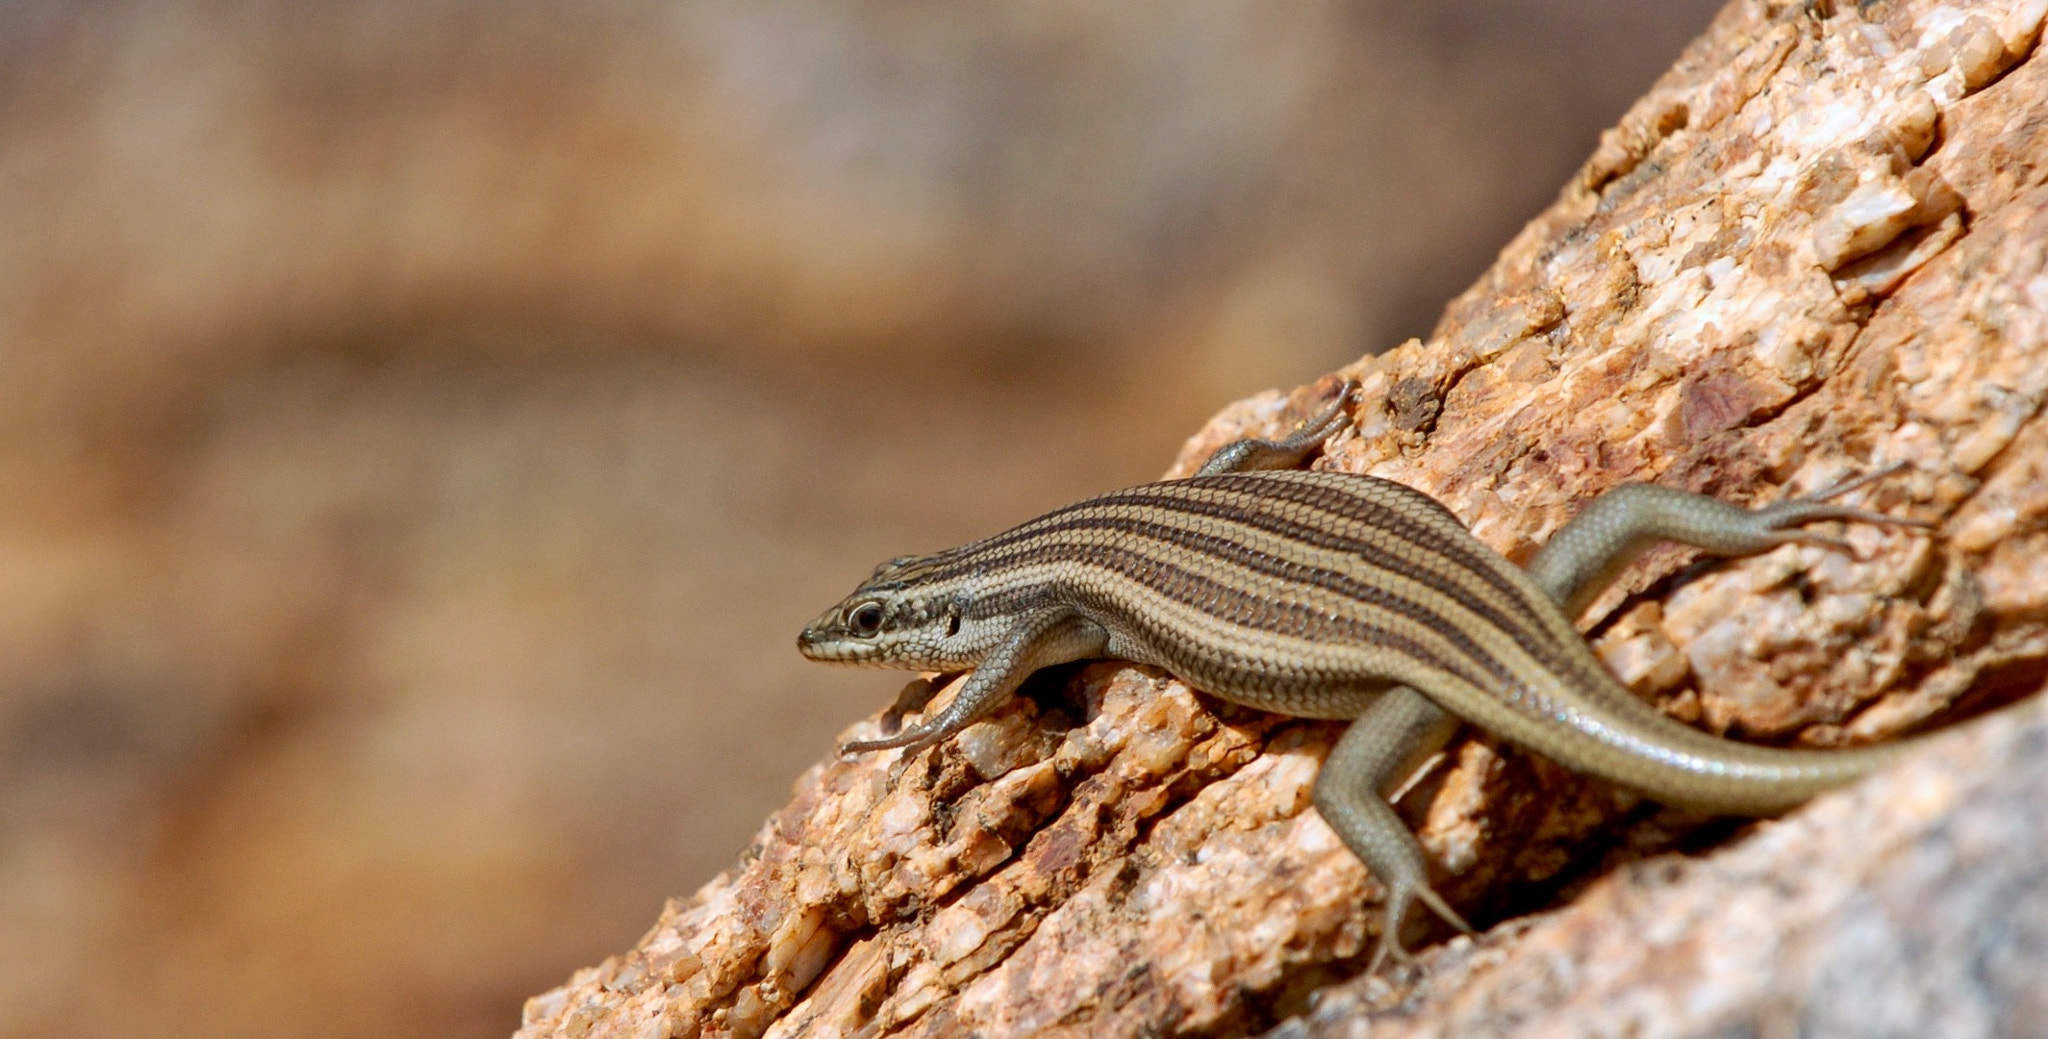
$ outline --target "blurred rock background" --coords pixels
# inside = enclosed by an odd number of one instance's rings
[[[901,677],[808,666],[792,650],[794,631],[886,556],[965,540],[1089,492],[1151,478],[1216,406],[1420,334],[1710,16],[1716,3],[1147,0],[1119,3],[424,2],[12,2],[0,4],[0,1036],[492,1036],[512,1030],[522,999],[632,941],[661,906],[727,864],[839,729],[890,700]]]

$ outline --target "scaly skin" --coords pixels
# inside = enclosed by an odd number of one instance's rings
[[[1460,930],[1470,928],[1429,886],[1423,851],[1384,799],[1466,722],[1565,765],[1669,803],[1731,814],[1774,814],[1897,759],[1911,743],[1841,751],[1801,751],[1742,744],[1690,729],[1637,700],[1598,662],[1571,619],[1627,563],[1656,542],[1668,539],[1734,557],[1797,541],[1843,544],[1796,527],[1822,519],[1925,526],[1825,501],[1894,470],[1884,470],[1819,495],[1753,510],[1650,484],[1618,487],[1592,503],[1520,570],[1479,541],[1449,512],[1423,493],[1375,477],[1335,472],[1265,471],[1295,465],[1343,425],[1350,386],[1323,412],[1283,441],[1238,441],[1218,451],[1196,476],[1103,494],[960,549],[891,561],[801,634],[798,648],[815,661],[974,673],[945,709],[894,736],[849,744],[846,752],[925,747],[956,733],[1001,703],[1033,670],[1069,661],[1108,657],[1152,664],[1222,699],[1301,717],[1355,719],[1318,774],[1314,801],[1320,813],[1389,890],[1378,954],[1405,956],[1398,935],[1409,902],[1419,899]]]

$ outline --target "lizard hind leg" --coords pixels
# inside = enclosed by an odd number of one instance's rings
[[[1816,493],[1752,509],[1704,495],[1651,484],[1627,484],[1614,487],[1592,501],[1546,542],[1525,566],[1530,577],[1564,607],[1567,616],[1576,617],[1605,586],[1644,551],[1661,541],[1673,541],[1720,556],[1748,556],[1788,543],[1812,543],[1847,550],[1850,545],[1839,536],[1801,528],[1803,524],[1822,521],[1863,522],[1893,527],[1929,528],[1933,523],[1875,512],[1831,501],[1899,471],[1903,463],[1869,472]]]
[[[1751,514],[1759,537],[1779,542],[1802,542],[1824,545],[1845,551],[1853,551],[1847,541],[1841,537],[1793,528],[1805,523],[1828,520],[1867,523],[1882,526],[1932,529],[1937,525],[1929,520],[1885,514],[1837,503],[1833,500],[1907,469],[1910,463],[1900,461],[1841,481],[1820,491],[1756,509]]]
[[[1389,688],[1347,729],[1325,761],[1314,788],[1314,802],[1319,813],[1387,891],[1379,940],[1367,967],[1374,972],[1390,957],[1405,962],[1409,957],[1400,935],[1409,905],[1418,900],[1459,931],[1472,934],[1472,927],[1429,885],[1425,852],[1383,796],[1401,785],[1421,763],[1442,748],[1456,730],[1458,720],[1410,687]]]

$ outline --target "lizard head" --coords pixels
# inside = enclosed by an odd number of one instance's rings
[[[962,670],[974,667],[1000,634],[997,624],[973,616],[972,599],[958,580],[948,580],[939,568],[942,556],[902,557],[885,562],[851,594],[806,627],[798,637],[798,649],[807,659],[840,664],[938,670]]]

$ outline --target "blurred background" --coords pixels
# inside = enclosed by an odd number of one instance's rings
[[[729,862],[839,729],[890,701],[903,676],[808,666],[792,649],[795,631],[887,556],[962,542],[1084,494],[1155,477],[1205,416],[1224,403],[1427,333],[1439,310],[1558,189],[1607,126],[1709,20],[1716,1],[1126,0],[1117,4],[611,0],[575,5],[447,0],[0,2],[0,1036],[496,1036],[515,1028],[522,1000],[634,941],[670,895],[685,895]]]

